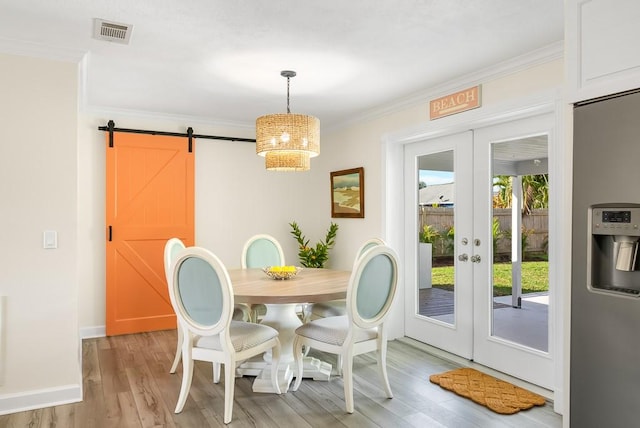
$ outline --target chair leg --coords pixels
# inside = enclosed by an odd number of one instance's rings
[[[181,351],[183,336],[183,332],[181,327],[179,323],[177,326],[177,342],[176,351],[173,363],[171,368],[170,371],[171,374],[175,373],[179,362],[180,362],[181,356]]]
[[[377,357],[377,363],[379,368],[379,372],[381,376],[382,383],[388,398],[393,398],[393,393],[392,393],[388,378],[386,365],[387,343],[386,339],[379,339]]]
[[[293,350],[295,359],[296,371],[296,379],[292,388],[292,391],[297,391],[300,385],[302,380],[304,364],[303,359],[302,347],[303,345],[301,337],[296,335],[294,339],[293,346]]]
[[[183,375],[181,387],[178,400],[175,411],[175,413],[180,413],[183,409],[186,402],[192,381],[194,364],[191,355],[189,350],[184,353],[182,360],[183,366]]]
[[[346,410],[349,414],[354,412],[353,387],[353,349],[351,348],[346,351],[346,355],[343,355],[343,377],[345,402],[346,406]]]
[[[213,365],[213,383],[217,384],[218,382],[219,384],[220,378],[221,367],[220,363],[215,362],[211,365]]]
[[[280,341],[276,337],[276,345],[272,349],[271,371],[271,375],[272,385],[274,389],[277,394],[282,394],[279,386],[278,371],[281,349]]]
[[[338,354],[337,357],[337,365],[336,369],[337,373],[338,376],[342,376],[343,372],[342,368],[343,360],[343,356],[340,354]]]
[[[225,370],[225,392],[224,403],[225,401],[224,410],[224,423],[227,424],[231,422],[232,418],[233,407],[234,397],[235,377],[235,373],[236,367],[235,361],[228,361],[224,364]]]

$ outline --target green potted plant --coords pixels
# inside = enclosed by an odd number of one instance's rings
[[[309,241],[302,232],[295,221],[289,224],[292,229],[291,233],[298,243],[299,247],[298,257],[302,266],[310,268],[323,268],[329,258],[329,251],[334,245],[338,227],[336,223],[331,223],[326,235],[324,241],[320,240],[315,246],[309,246]]]

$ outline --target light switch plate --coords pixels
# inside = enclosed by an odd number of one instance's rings
[[[56,249],[57,247],[57,232],[52,230],[47,230],[43,232],[43,248],[46,249]]]

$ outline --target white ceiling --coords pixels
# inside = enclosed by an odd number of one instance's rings
[[[291,112],[316,115],[324,128],[340,123],[343,119],[360,115],[486,67],[556,43],[563,39],[563,0],[557,0],[127,0],[0,0],[0,50],[9,53],[36,53],[55,58],[80,58],[88,51],[83,101],[84,107],[99,111],[128,111],[176,116],[188,119],[253,126],[255,118],[264,114],[286,112],[286,79],[280,76],[280,70],[294,69],[299,75],[291,80]],[[94,17],[131,25],[133,29],[129,46],[92,39]]]

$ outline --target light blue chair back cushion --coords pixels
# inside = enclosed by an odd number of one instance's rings
[[[265,239],[258,239],[251,243],[251,244],[247,250],[246,256],[246,260],[245,260],[247,268],[261,268],[269,266],[279,266],[283,264],[277,247],[271,240]]]
[[[366,320],[374,318],[381,312],[390,296],[393,282],[394,272],[394,267],[392,262],[386,254],[380,254],[371,259],[363,269],[357,291],[356,302],[356,308],[359,316]]]
[[[178,282],[178,294],[187,315],[196,323],[205,326],[215,325],[220,319],[222,315],[222,310],[223,298],[221,284],[218,275],[208,262],[196,257],[189,257],[180,264],[177,278]]]

